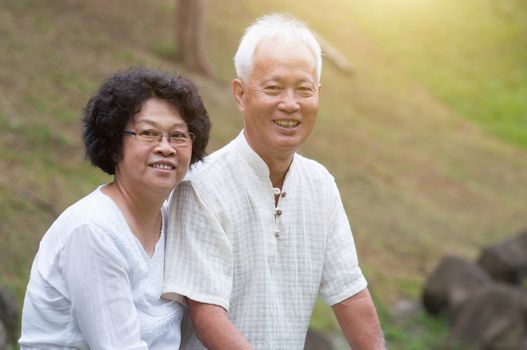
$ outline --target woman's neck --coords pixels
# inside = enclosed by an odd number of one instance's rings
[[[116,180],[103,188],[103,192],[112,198],[123,214],[131,231],[135,235],[142,245],[146,253],[151,256],[154,252],[155,246],[159,238],[162,223],[161,208],[166,198],[161,196],[148,196],[141,192],[137,191],[131,191],[122,183],[117,180]]]

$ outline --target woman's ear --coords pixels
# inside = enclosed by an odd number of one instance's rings
[[[238,79],[234,79],[232,83],[232,91],[235,102],[238,108],[241,112],[243,112],[245,108],[245,87],[242,81]]]

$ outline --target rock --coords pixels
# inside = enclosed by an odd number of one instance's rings
[[[447,314],[454,317],[458,307],[469,298],[472,293],[484,286],[489,284],[493,281],[488,274],[478,265],[464,258],[455,256],[445,256],[426,281],[422,299],[425,309],[432,314]]]
[[[0,322],[0,350],[2,350],[6,348],[7,346],[7,332],[2,322]]]
[[[0,323],[2,323],[5,328],[4,330],[6,334],[7,342],[15,345],[18,340],[19,335],[18,332],[19,318],[18,303],[16,298],[4,287],[0,286]]]
[[[305,345],[304,346],[304,350],[334,350],[333,344],[329,338],[324,334],[316,330],[309,328],[306,337]]]
[[[521,285],[527,278],[527,230],[512,238],[497,244],[485,248],[478,260],[478,264],[492,276],[496,280],[517,285]]]
[[[450,345],[463,345],[471,348],[491,350],[526,349],[527,329],[526,321],[527,309],[527,295],[525,291],[519,288],[515,288],[503,284],[495,283],[484,287],[474,293],[470,300],[463,304],[452,327],[449,339]]]
[[[405,299],[401,299],[395,303],[391,311],[391,315],[396,319],[402,321],[406,321],[412,319],[421,309],[421,305],[418,301],[414,300]]]

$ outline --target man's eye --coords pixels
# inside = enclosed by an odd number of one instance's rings
[[[302,86],[300,87],[298,87],[297,90],[301,96],[312,96],[315,92],[315,91],[312,87]]]
[[[264,88],[265,93],[272,95],[276,95],[280,93],[282,90],[283,89],[279,86],[275,85],[269,85]]]

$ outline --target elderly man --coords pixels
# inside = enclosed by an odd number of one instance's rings
[[[353,349],[384,349],[379,321],[364,278],[359,267],[352,234],[334,179],[323,166],[296,153],[314,128],[319,106],[321,63],[320,47],[313,35],[304,24],[288,16],[274,14],[260,18],[246,30],[234,59],[237,77],[232,84],[233,95],[239,110],[243,113],[244,129],[233,141],[207,158],[174,192],[171,203],[164,290],[164,297],[183,300],[187,303],[192,324],[184,332],[181,349],[283,349],[287,350],[302,349],[315,301],[319,294],[333,309],[343,332]]]

